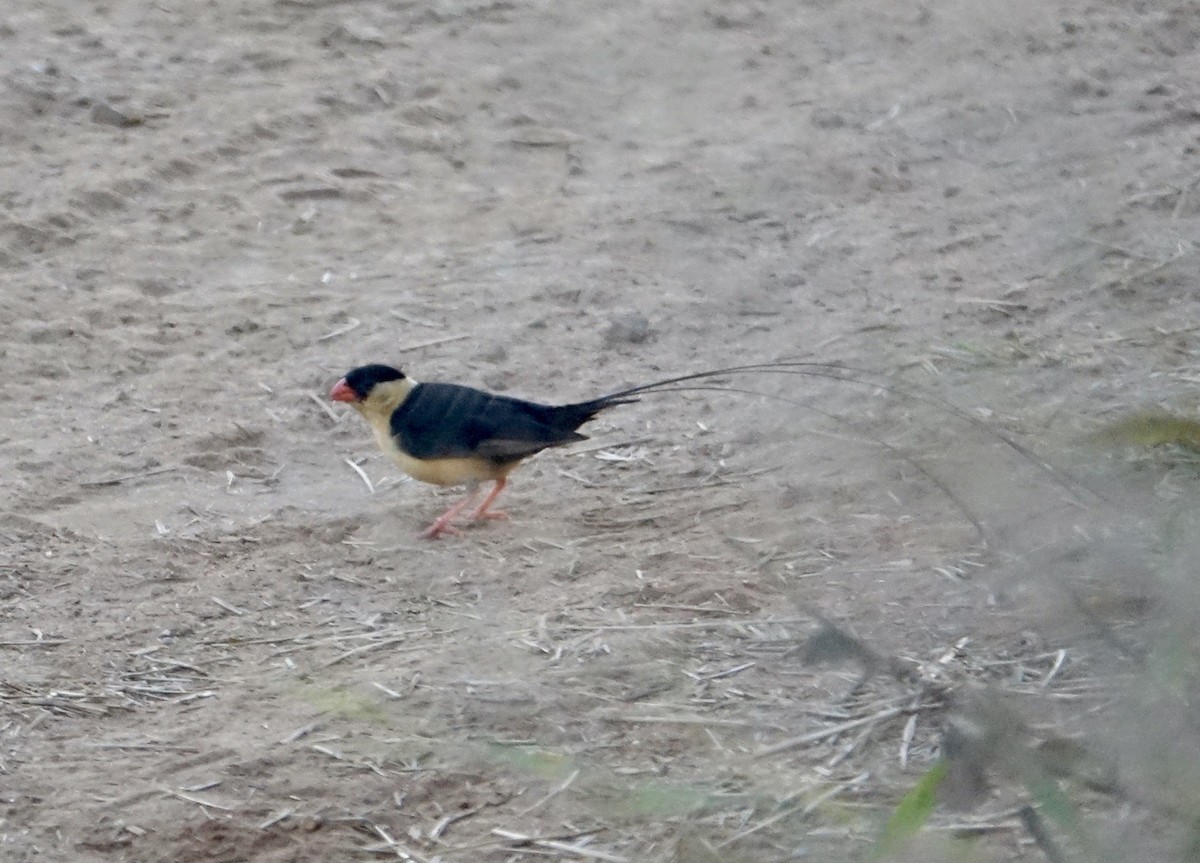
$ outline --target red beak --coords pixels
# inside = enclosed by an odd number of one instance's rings
[[[343,378],[334,385],[330,392],[330,398],[335,401],[346,402],[356,402],[360,401],[359,397]]]

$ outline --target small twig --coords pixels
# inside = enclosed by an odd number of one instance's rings
[[[561,476],[568,478],[588,488],[594,488],[598,486],[591,481],[575,473],[561,469],[560,469],[556,472]]]
[[[247,610],[233,605],[215,596],[210,597],[211,601],[222,608],[238,616],[243,616],[248,613]]]
[[[825,802],[852,786],[860,784],[868,779],[871,775],[869,771],[865,771],[857,776],[826,791],[807,803],[802,810],[802,814],[806,815],[810,813]]]
[[[472,334],[460,334],[449,336],[418,343],[399,348],[394,350],[395,353],[399,353],[413,351],[435,346],[446,343],[470,338]]]
[[[286,808],[274,814],[258,825],[258,830],[266,830],[278,823],[292,816],[297,811],[293,808]]]
[[[360,849],[369,853],[393,852],[400,860],[412,861],[412,863],[427,863],[427,858],[416,855],[407,850],[388,834],[386,830],[380,825],[371,825],[371,827],[378,836],[384,840],[383,844],[367,846]]]
[[[659,610],[669,610],[718,614],[729,614],[731,610],[729,607],[716,607],[697,605],[662,603],[633,603],[631,607]]]
[[[200,751],[192,747],[178,746],[148,740],[143,742],[131,741],[132,742],[110,741],[82,742],[79,745],[89,748],[106,749],[138,750],[168,752],[195,753]]]
[[[345,463],[349,465],[358,475],[367,487],[370,494],[375,494],[375,487],[363,469],[349,457],[343,459]]]
[[[641,724],[676,724],[752,728],[764,728],[764,723],[754,721],[683,715],[671,716],[645,716],[610,715],[597,717],[603,721],[618,723]]]
[[[754,626],[810,623],[812,618],[765,618],[745,619],[732,618],[725,620],[682,622],[669,622],[642,624],[596,624],[592,625],[568,624],[558,627],[564,631],[595,632],[660,629],[664,630],[677,629],[703,629],[720,628],[726,626]]]
[[[183,467],[179,465],[172,465],[106,479],[82,481],[78,485],[85,487],[100,487],[116,485],[129,481],[179,470]]]
[[[1054,664],[1050,670],[1043,679],[1040,684],[1043,689],[1047,688],[1052,681],[1057,675],[1063,666],[1067,655],[1066,649],[1060,649],[1057,653]]]
[[[227,812],[232,812],[236,811],[234,808],[221,805],[189,794],[164,787],[161,791],[166,794],[191,803],[205,807]]]
[[[837,724],[828,728],[787,739],[766,748],[757,753],[755,757],[764,757],[788,750],[805,744],[810,743],[866,725],[885,721],[902,713],[905,709],[901,707],[887,708],[869,716]]]
[[[356,318],[352,318],[349,323],[324,335],[317,338],[316,341],[321,342],[332,339],[350,332],[360,326],[362,322]]]
[[[390,698],[399,700],[405,698],[404,694],[396,691],[378,682],[373,681],[372,685],[384,693]]]
[[[838,751],[823,764],[826,769],[832,769],[852,756],[855,751],[874,733],[876,724],[869,724],[858,732],[854,739],[842,745]]]
[[[757,665],[757,661],[750,661],[725,670],[704,675],[698,675],[694,678],[698,681],[710,681],[732,676]]]
[[[447,815],[440,819],[429,832],[429,838],[434,840],[438,839],[450,825],[475,815],[490,804],[483,804],[472,809]]]
[[[334,750],[319,744],[313,744],[310,748],[319,753],[340,761],[349,761],[350,759]]]
[[[409,316],[397,310],[393,309],[388,313],[398,319],[405,322],[436,329],[445,329],[444,325],[435,321]]]
[[[955,301],[960,303],[981,304],[1019,308],[1029,305],[1026,301],[1009,301],[991,298],[975,297],[964,297],[960,298],[955,298]]]
[[[518,817],[524,817],[535,811],[543,806],[555,797],[565,791],[576,779],[580,774],[581,771],[577,769],[564,781],[544,796],[526,808],[516,813]]]
[[[221,780],[211,780],[196,785],[188,786],[181,789],[183,791],[193,793],[204,791],[217,787],[221,784]]]
[[[644,436],[620,442],[607,442],[599,443],[571,450],[567,455],[578,456],[587,454],[601,450],[621,448],[635,445],[653,440],[653,436]]]
[[[316,394],[310,392],[305,395],[318,406],[332,422],[339,423],[340,419],[337,413],[322,399]]]
[[[906,723],[902,735],[901,746],[899,756],[900,763],[902,767],[907,767],[910,746],[915,733],[917,718],[917,713],[912,713]]]
[[[737,842],[746,837],[795,814],[807,815],[822,804],[846,789],[864,781],[870,776],[870,772],[865,772],[845,782],[840,783],[820,794],[815,798],[807,803],[783,810],[751,827],[745,829],[735,834],[717,845],[716,849],[721,849]]]
[[[348,650],[319,666],[319,670],[324,670],[349,658],[357,655],[411,640],[407,635],[398,637],[390,638],[356,647]],[[410,650],[422,649],[424,645],[419,645],[406,648]]]
[[[298,728],[280,740],[279,743],[285,745],[293,743],[303,737],[317,730],[321,727],[319,722],[315,721]]]
[[[577,844],[548,839],[543,839],[497,828],[493,828],[491,834],[519,844],[529,844],[540,847],[569,853],[575,855],[605,861],[609,863],[628,863],[628,858],[623,857],[607,852]]]

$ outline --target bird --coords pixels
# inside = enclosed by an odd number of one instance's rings
[[[582,402],[550,405],[495,394],[455,383],[418,383],[399,369],[383,364],[362,365],[349,371],[331,387],[330,399],[351,405],[369,424],[381,449],[415,480],[441,485],[468,485],[469,494],[435,519],[422,535],[428,538],[461,533],[452,523],[456,516],[476,500],[485,481],[494,485],[470,517],[474,520],[503,519],[507,514],[490,508],[507,485],[510,473],[525,459],[543,450],[587,439],[578,429],[606,409],[638,401],[639,394],[706,390],[767,398],[796,407],[818,409],[795,399],[725,384],[727,377],[745,375],[799,375],[851,384],[919,402],[993,437],[1076,496],[1099,496],[1079,480],[1048,463],[1024,445],[935,394],[864,369],[834,363],[794,360],[780,360],[705,370],[649,382]],[[982,533],[981,524],[951,491],[920,465],[883,440],[868,437],[879,446],[902,457],[932,479]]]
[[[691,382],[741,374],[799,374],[863,383],[852,375],[863,371],[833,364],[797,361],[776,361],[700,371],[643,384],[586,401],[561,405],[549,405],[495,394],[464,385],[438,382],[420,383],[393,366],[374,363],[353,368],[332,386],[330,399],[351,405],[371,427],[378,445],[405,473],[417,480],[443,486],[468,485],[468,494],[437,517],[421,535],[430,539],[461,533],[451,522],[477,499],[485,481],[494,485],[469,518],[473,521],[508,518],[505,512],[490,508],[507,485],[510,473],[527,458],[543,450],[587,439],[577,429],[606,409],[637,401],[638,393],[706,389],[754,395],[763,394],[727,386],[695,385]]]
[[[330,390],[330,399],[351,405],[372,428],[378,445],[405,473],[420,481],[444,486],[468,484],[468,495],[447,509],[422,534],[427,538],[460,533],[451,521],[477,498],[484,482],[492,481],[493,487],[471,515],[471,520],[504,519],[508,514],[490,508],[507,485],[509,474],[524,460],[542,450],[588,439],[577,430],[603,410],[638,400],[630,397],[637,389],[570,404],[550,405],[495,394],[459,384],[415,381],[395,367],[371,363],[348,371]]]

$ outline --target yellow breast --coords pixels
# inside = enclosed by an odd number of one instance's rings
[[[516,461],[499,466],[488,459],[463,457],[423,460],[414,458],[401,450],[392,435],[390,422],[392,414],[416,384],[412,379],[405,378],[400,380],[376,385],[366,400],[352,404],[370,425],[379,446],[405,473],[420,481],[441,485],[453,485],[501,479],[515,467]]]
[[[450,458],[423,460],[416,459],[400,450],[390,433],[390,429],[374,426],[374,432],[378,444],[406,474],[420,481],[440,485],[454,485],[500,479],[508,474],[516,464],[497,465],[487,459],[473,458]]]

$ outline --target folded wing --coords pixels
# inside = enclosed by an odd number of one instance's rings
[[[417,385],[391,417],[391,431],[401,448],[415,458],[423,460],[478,457],[501,463],[517,461],[546,448],[586,439],[575,429],[608,403],[585,403],[577,405],[550,406],[487,393],[472,388],[451,384],[427,383]]]

